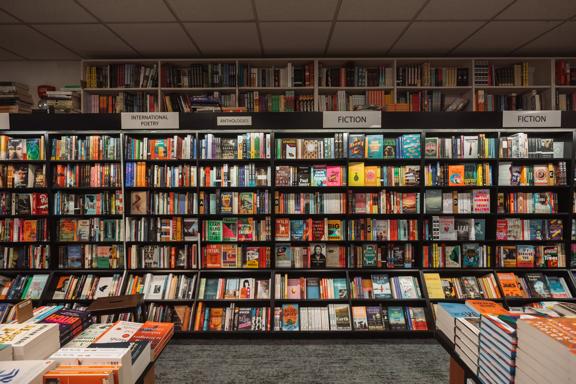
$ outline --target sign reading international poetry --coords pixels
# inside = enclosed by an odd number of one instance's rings
[[[150,112],[146,113],[124,112],[121,115],[121,129],[142,129],[146,130],[153,129],[179,129],[179,114],[176,112]]]

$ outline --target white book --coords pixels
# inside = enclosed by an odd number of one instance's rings
[[[21,384],[42,384],[43,380],[43,375],[50,370],[56,368],[57,364],[54,360],[27,360],[25,361],[0,361],[0,380],[2,383]]]
[[[119,384],[133,384],[137,378],[132,378],[132,369],[131,352],[130,348],[69,348],[65,347],[50,356],[50,360],[54,360],[60,364],[73,365],[106,365],[119,366]]]
[[[139,323],[124,321],[118,321],[97,339],[95,343],[106,343],[125,342],[129,342],[133,335],[141,328],[143,324]]]
[[[149,300],[159,300],[163,298],[168,276],[166,275],[153,275],[149,282],[147,289],[145,285],[146,295],[145,293],[144,299]]]
[[[0,344],[8,344],[12,346],[13,350],[13,360],[39,360],[44,359],[59,348],[60,343],[59,334],[59,328],[58,324],[36,324],[26,323],[24,324],[4,324],[0,325]]]
[[[68,343],[66,345],[67,348],[86,348],[96,340],[100,335],[108,330],[113,324],[92,324],[90,326]]]
[[[101,276],[98,283],[97,288],[94,295],[94,299],[110,296],[113,291],[113,277],[105,276]]]

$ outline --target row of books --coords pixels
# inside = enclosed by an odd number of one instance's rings
[[[58,219],[58,240],[63,242],[82,241],[123,241],[123,223],[121,219],[109,219],[92,218],[88,219]]]
[[[0,300],[13,300],[26,299],[39,300],[42,296],[46,284],[48,280],[49,275],[45,274],[25,275],[20,274],[12,277],[0,276]]]
[[[406,105],[407,111],[416,112],[449,112],[465,110],[469,103],[467,96],[457,96],[444,93],[438,90],[427,90],[411,91],[398,91],[397,98],[398,105]]]
[[[213,134],[207,134],[200,141],[200,153],[202,159],[269,159],[271,156],[271,136],[269,133],[254,132],[228,137],[220,137]]]
[[[483,276],[470,276],[448,277],[442,277],[437,273],[424,273],[424,278],[429,298],[434,299],[497,299],[502,298],[494,275],[490,273]]]
[[[440,67],[433,67],[429,61],[421,64],[403,65],[399,65],[396,70],[397,74],[396,81],[396,86],[430,87],[444,87],[469,86],[469,68],[465,67],[444,66]]]
[[[50,247],[47,245],[27,245],[23,246],[0,246],[0,268],[5,269],[46,269],[49,267],[50,253]]]
[[[256,220],[250,217],[242,218],[231,217],[220,220],[202,220],[202,240],[209,242],[238,242],[261,241],[270,241],[272,237],[271,228],[271,221],[270,217],[260,220]]]
[[[177,65],[167,64],[161,65],[161,73],[160,82],[162,87],[171,88],[198,88],[221,87],[236,87],[236,63],[205,63],[200,64]]]
[[[345,278],[331,278],[309,277],[296,277],[286,274],[276,274],[274,279],[275,283],[275,299],[303,300],[338,299],[344,299],[348,298],[348,288]]]
[[[7,189],[16,188],[46,188],[46,169],[45,165],[31,164],[20,164],[12,165],[0,164],[0,188],[9,188]]]
[[[121,189],[113,192],[105,192],[85,194],[79,193],[70,193],[58,191],[54,193],[54,215],[121,215],[124,210],[124,199]]]
[[[566,60],[561,59],[557,59],[555,62],[555,73],[556,85],[576,85],[576,67],[575,63],[569,62]]]
[[[378,306],[353,306],[351,313],[349,304],[329,304],[323,307],[302,306],[298,304],[283,304],[282,307],[276,307],[274,313],[274,331],[281,331],[374,331],[382,331],[386,330],[395,331],[420,331],[428,329],[424,308],[420,307]]]
[[[469,185],[476,186],[490,186],[493,182],[493,174],[492,165],[488,163],[471,163],[448,165],[439,163],[425,165],[425,186],[465,186]],[[501,173],[498,177],[502,177]]]
[[[270,186],[271,179],[271,168],[268,166],[258,166],[254,164],[244,165],[242,166],[225,164],[221,166],[212,166],[200,168],[200,186],[211,187],[263,187]]]
[[[432,216],[431,220],[427,219],[424,222],[424,238],[428,240],[437,241],[482,241],[486,240],[486,220],[475,218],[463,218],[451,216]]]
[[[181,93],[163,94],[162,100],[164,104],[164,108],[166,112],[178,112],[187,113],[205,110],[211,110],[211,108],[217,108],[217,103],[219,103],[221,107],[227,107],[235,109],[236,111],[237,101],[236,93],[224,93],[216,91],[197,94],[185,94]]]
[[[189,215],[198,213],[198,201],[196,192],[162,192],[140,191],[130,191],[130,215],[148,215],[152,214],[157,215]]]
[[[535,68],[534,66],[527,62],[522,62],[511,64],[502,64],[496,65],[481,61],[476,61],[474,65],[474,71],[475,85],[480,86],[507,86],[511,87],[516,86],[528,86],[534,84],[533,79]]]
[[[170,218],[159,218],[155,217],[141,218],[129,217],[125,219],[126,223],[126,237],[128,242],[169,241],[193,241],[198,240],[197,219],[193,218],[174,217]]]
[[[197,306],[196,314],[194,322],[194,331],[208,331],[212,332],[233,331],[270,331],[271,326],[270,307],[255,307],[237,306],[234,302],[227,307],[205,305],[201,301]]]
[[[201,278],[198,290],[198,299],[203,300],[220,300],[249,299],[270,299],[270,279],[261,279],[244,277],[240,278],[231,277],[233,278]]]
[[[2,99],[0,102],[0,111],[3,113],[30,113],[32,110],[33,100],[28,86],[18,82],[4,81],[0,83],[0,98]]]
[[[420,193],[416,192],[396,192],[383,190],[375,193],[365,193],[348,191],[347,196],[348,205],[347,212],[353,214],[399,214],[403,213],[410,214],[420,213]],[[345,212],[342,208],[339,212]]]
[[[61,269],[118,269],[123,267],[124,263],[124,248],[122,244],[107,245],[91,244],[86,244],[82,245],[79,244],[75,245],[57,246],[58,266]]]
[[[312,87],[314,83],[314,63],[302,64],[296,64],[289,62],[285,65],[259,66],[253,66],[249,64],[239,64],[238,71],[238,86],[243,87],[278,87],[282,88],[299,87]]]
[[[324,64],[319,64],[318,83],[318,87],[392,87],[394,83],[394,71],[392,66],[380,65],[369,66],[351,62],[341,66],[328,66]]]
[[[500,213],[536,214],[555,213],[559,213],[558,198],[556,192],[511,192],[507,193],[499,192],[498,197],[497,212]]]
[[[134,112],[160,112],[160,107],[158,101],[158,97],[155,93],[127,92],[122,91],[112,95],[106,92],[106,94],[95,94],[91,93],[84,96],[84,113],[111,113]]]
[[[233,192],[217,190],[216,193],[212,193],[204,191],[199,192],[198,207],[200,215],[206,214],[213,215],[223,214],[228,215],[245,215],[266,214],[270,213],[271,201],[271,195],[269,190],[254,192]]]
[[[196,159],[197,151],[197,144],[195,136],[188,134],[184,136],[175,135],[172,137],[154,138],[144,137],[137,137],[127,136],[125,146],[125,156],[126,160],[183,160]]]
[[[350,268],[411,268],[415,263],[415,248],[412,244],[392,243],[381,244],[373,243],[362,244],[364,245],[350,246],[347,252],[347,263]],[[346,267],[345,262],[337,267]]]
[[[193,317],[192,316],[192,306],[188,305],[172,305],[152,302],[147,305],[146,317],[146,321],[174,323],[174,332],[188,332],[191,330]]]
[[[508,273],[500,272],[497,275],[501,285],[503,293],[505,297],[534,298],[556,298],[560,299],[567,298],[571,298],[572,294],[564,277],[540,273],[527,273],[523,276],[519,276],[512,272]]]
[[[112,161],[121,159],[121,145],[119,137],[107,135],[93,135],[81,136],[74,135],[70,136],[60,136],[51,140],[50,159],[59,161],[70,160],[108,160]]]
[[[29,215],[48,215],[48,194],[39,192],[29,193],[22,193],[0,192],[0,214],[7,215],[20,215],[24,216]]]
[[[556,109],[562,111],[576,111],[576,92],[566,93],[560,93],[557,89],[556,94]]]
[[[84,80],[86,87],[91,88],[153,88],[157,86],[158,82],[158,64],[149,64],[149,65],[134,63],[122,63],[120,64],[87,65],[84,69]]]
[[[185,164],[173,165],[165,164],[161,165],[153,164],[148,165],[146,162],[127,162],[125,165],[125,187],[159,187],[163,188],[170,187],[195,187],[197,184],[197,173],[196,166]]]
[[[123,279],[121,274],[115,274],[111,276],[101,276],[90,274],[83,274],[81,275],[63,275],[58,278],[56,285],[52,294],[52,300],[93,300],[101,297],[116,296],[120,295],[123,284]]]
[[[485,245],[474,243],[465,243],[456,245],[452,245],[439,243],[435,243],[430,245],[424,245],[422,248],[422,264],[423,268],[486,268],[491,266],[491,248]]]
[[[44,136],[34,137],[16,137],[4,135],[0,135],[0,160],[45,160],[45,141]]]
[[[340,214],[345,212],[346,208],[346,195],[342,193],[326,193],[318,192],[296,193],[287,193],[276,191],[274,200],[275,206],[275,212],[278,214]]]
[[[54,170],[53,181],[53,186],[60,188],[78,188],[111,187],[116,187],[120,188],[122,185],[122,179],[121,164],[118,163],[114,164],[109,163],[105,164],[96,163],[94,164],[57,164]]]
[[[452,159],[450,158],[459,159],[496,158],[496,138],[486,137],[485,133],[478,135],[466,135],[446,137],[426,137],[425,142],[425,158],[430,159]]]
[[[196,275],[188,276],[181,274],[177,275],[173,274],[156,274],[148,273],[143,276],[131,275],[128,278],[126,287],[124,291],[125,294],[143,294],[144,300],[193,300],[195,292]]]
[[[278,218],[275,223],[275,237],[276,241],[338,241],[343,240],[345,234],[344,229],[345,221],[338,219],[310,219],[302,220],[298,219]]]
[[[535,90],[522,94],[512,93],[507,95],[497,94],[488,94],[485,90],[477,89],[475,98],[476,102],[475,107],[475,111],[480,112],[498,112],[511,110],[526,111],[537,111],[542,110],[542,94]]]
[[[248,246],[233,244],[209,244],[202,248],[202,259],[201,266],[206,269],[217,268],[229,268],[233,269],[244,268],[257,269],[270,268],[271,252],[269,246]]]
[[[519,240],[557,240],[559,241],[563,239],[563,222],[558,219],[529,219],[508,218],[504,219],[498,219],[496,225],[496,240],[514,241]]]
[[[411,241],[418,240],[418,225],[417,220],[384,220],[365,218],[367,219],[354,219],[342,223],[346,225],[346,239],[353,241]],[[330,228],[328,228],[329,232],[328,240],[330,240]]]
[[[567,181],[567,169],[566,162],[561,161],[557,163],[526,165],[520,165],[509,162],[500,162],[498,170],[498,185],[507,186],[545,186],[566,185]]]
[[[310,93],[301,94],[287,89],[283,94],[264,94],[258,91],[249,91],[240,93],[238,102],[239,108],[244,108],[248,112],[311,112],[315,111],[314,102],[314,95]]]
[[[500,158],[564,158],[564,148],[567,144],[564,140],[560,140],[552,138],[540,137],[530,137],[525,133],[517,133],[512,135],[500,138],[499,153]]]
[[[500,267],[509,268],[559,268],[566,267],[566,257],[564,249],[564,244],[560,243],[559,244],[541,245],[522,245],[496,246],[496,265]]]
[[[175,246],[171,245],[151,244],[142,245],[138,244],[132,244],[127,247],[127,255],[126,260],[128,269],[191,269],[197,267],[198,244],[188,244]]]
[[[347,138],[348,133],[335,133],[333,137],[311,138],[276,138],[276,158],[292,160],[299,159],[334,159],[345,158]]]
[[[487,189],[475,189],[470,192],[451,191],[447,192],[440,189],[430,189],[425,192],[425,213],[430,214],[444,213],[445,214],[472,214],[470,213],[485,214],[490,213],[490,191]]]
[[[338,90],[333,94],[319,94],[318,111],[353,111],[358,108],[362,108],[368,105],[375,106],[383,108],[394,103],[393,95],[391,91],[379,90],[368,90],[362,91],[356,90],[352,91]],[[357,92],[363,92],[360,94]]]
[[[47,241],[49,237],[49,227],[46,219],[29,219],[9,218],[7,219],[0,219],[0,242],[30,242]]]

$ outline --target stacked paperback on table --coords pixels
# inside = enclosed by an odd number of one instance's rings
[[[33,317],[23,324],[0,324],[0,371],[5,373],[10,372],[10,383],[55,383],[82,384],[87,383],[116,384],[133,384],[140,378],[150,363],[156,359],[173,335],[174,327],[173,323],[162,323],[150,322],[140,323],[121,321],[111,324],[89,324],[91,319],[88,312],[77,311],[55,306],[48,306],[35,309]]]

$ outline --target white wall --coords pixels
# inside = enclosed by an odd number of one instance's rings
[[[38,101],[37,90],[37,85],[50,85],[55,86],[57,90],[65,85],[80,84],[80,61],[75,61],[53,62],[49,61],[45,62],[19,61],[0,61],[0,81],[16,81],[28,85],[35,103]]]

